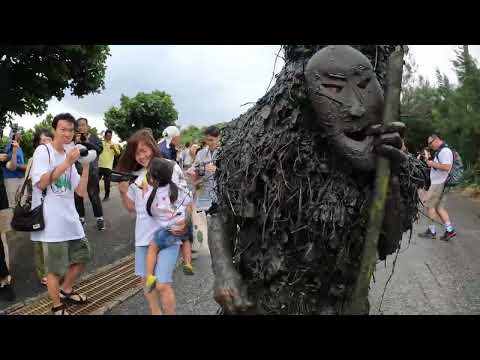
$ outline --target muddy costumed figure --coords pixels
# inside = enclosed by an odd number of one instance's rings
[[[367,231],[378,155],[390,160],[392,174],[386,202],[386,209],[378,244],[378,256],[381,261],[399,249],[403,233],[410,229],[417,218],[418,188],[428,188],[428,173],[421,162],[401,150],[404,124],[397,122],[383,126],[384,94],[388,57],[396,47],[392,45],[327,46],[323,45],[297,46],[284,46],[285,64],[274,85],[251,109],[226,126],[216,163],[218,211],[210,217],[208,237],[214,275],[214,297],[226,313],[283,314],[343,314],[351,301],[355,282],[358,277],[362,251]],[[363,313],[369,313],[368,297],[360,299]]]

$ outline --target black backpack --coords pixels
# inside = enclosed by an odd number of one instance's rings
[[[439,162],[438,155],[444,148],[449,148],[452,152],[453,156],[453,160],[452,167],[445,182],[445,187],[451,187],[458,186],[462,182],[464,171],[464,166],[461,158],[458,152],[446,144],[443,144],[438,151],[435,156]]]

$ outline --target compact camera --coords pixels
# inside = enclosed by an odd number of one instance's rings
[[[206,165],[214,162],[212,161],[207,161],[209,162],[204,162],[200,163],[195,166],[195,170],[198,175],[198,176],[202,177],[205,176],[206,169]]]

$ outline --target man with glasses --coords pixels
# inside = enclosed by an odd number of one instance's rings
[[[90,149],[94,149],[97,153],[97,159],[90,163],[88,186],[87,189],[88,197],[92,205],[93,212],[96,219],[97,226],[97,230],[101,231],[105,229],[105,221],[104,221],[102,204],[100,199],[99,174],[99,167],[98,156],[103,152],[103,145],[100,139],[96,135],[92,134],[86,118],[80,118],[76,120],[76,125],[78,132],[76,135],[75,143],[84,145]],[[75,197],[75,202],[77,211],[79,215],[82,225],[85,225],[85,212],[84,199],[76,194]],[[81,164],[77,163],[77,171],[81,174],[83,170]]]
[[[427,194],[425,204],[428,210],[428,215],[431,222],[427,230],[423,233],[418,235],[422,238],[427,238],[436,239],[436,228],[433,220],[439,219],[445,226],[445,234],[439,239],[447,241],[456,236],[456,232],[452,224],[448,213],[445,208],[446,198],[445,183],[447,179],[453,163],[453,153],[446,143],[437,135],[433,134],[428,139],[428,145],[434,152],[433,160],[427,158],[427,165],[431,168],[430,172],[431,186]]]
[[[75,209],[74,192],[84,198],[87,194],[87,184],[89,177],[89,165],[86,161],[87,157],[80,158],[80,151],[76,146],[67,151],[64,147],[71,143],[73,138],[75,119],[71,114],[63,113],[54,117],[52,124],[54,135],[53,142],[37,148],[34,153],[31,171],[32,187],[32,208],[38,207],[43,201],[43,214],[45,221],[45,226],[43,230],[31,233],[31,240],[42,243],[45,270],[47,274],[47,282],[48,294],[53,305],[51,310],[53,315],[68,315],[65,303],[82,304],[87,301],[87,296],[73,289],[74,283],[83,271],[86,263],[90,260],[90,247],[78,215]],[[83,163],[83,174],[79,175],[74,164],[78,161]],[[64,278],[63,282],[60,287],[60,277]]]

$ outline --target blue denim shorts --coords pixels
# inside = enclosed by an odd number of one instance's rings
[[[157,279],[157,283],[173,283],[173,274],[176,264],[179,252],[180,245],[176,244],[169,247],[158,252],[155,270],[155,275]],[[135,274],[139,276],[145,277],[146,269],[148,246],[135,246]]]
[[[157,247],[161,250],[165,249],[173,245],[178,244],[180,245],[182,241],[189,239],[190,235],[190,231],[189,231],[184,235],[180,236],[176,236],[172,234],[166,229],[161,229],[157,231],[156,231],[153,236],[153,240]]]

